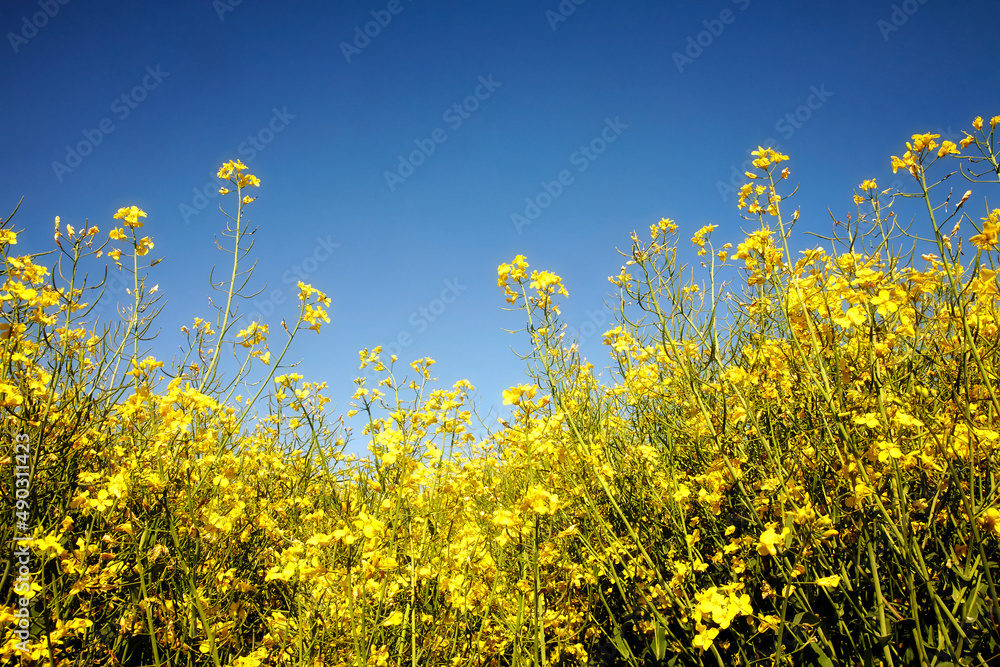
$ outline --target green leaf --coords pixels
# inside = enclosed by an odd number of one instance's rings
[[[822,667],[834,667],[834,663],[816,643],[807,644],[803,653],[804,664],[813,665],[818,665]]]

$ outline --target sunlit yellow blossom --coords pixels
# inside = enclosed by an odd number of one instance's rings
[[[702,651],[708,650],[712,645],[719,633],[719,629],[715,627],[709,627],[702,630],[693,638],[692,643],[693,647]]]
[[[781,534],[776,533],[773,525],[765,530],[761,535],[758,543],[757,550],[760,555],[776,556],[778,548],[784,544],[784,538],[789,532],[788,528],[784,528]]]
[[[33,546],[37,551],[44,552],[52,551],[55,555],[59,555],[65,552],[65,550],[60,543],[60,539],[58,535],[54,534],[49,534],[44,537],[34,540]]]
[[[138,241],[136,245],[135,252],[137,256],[143,256],[148,253],[150,249],[154,247],[154,243],[152,241],[149,237],[144,237]]]
[[[503,405],[519,405],[523,399],[530,399],[534,397],[537,391],[538,387],[534,385],[520,385],[502,391]]]
[[[945,139],[939,149],[937,154],[939,158],[952,154],[956,155],[960,154],[957,145],[953,142]]]
[[[651,237],[655,239],[662,234],[672,235],[677,231],[678,227],[674,221],[668,218],[662,218],[659,222],[650,226]]]
[[[260,182],[259,178],[254,175],[250,174],[240,174],[237,181],[239,187],[260,187]]]
[[[789,156],[783,154],[770,148],[757,147],[759,148],[751,154],[758,157],[752,161],[753,166],[762,169],[766,169],[772,164],[777,164],[783,161],[790,160]]]
[[[895,156],[891,156],[891,164],[894,174],[901,168],[907,169],[916,177],[918,166],[911,152],[907,151],[902,158]]]
[[[239,160],[234,161],[230,161],[222,165],[217,174],[220,179],[228,179],[236,172],[243,171],[248,167]]]
[[[143,226],[143,223],[139,221],[139,217],[147,217],[147,214],[136,206],[119,208],[112,218],[123,220],[125,225],[129,227],[138,228]]]
[[[992,532],[996,537],[1000,538],[1000,510],[995,507],[992,507],[986,510],[980,519],[981,524],[988,532]]]
[[[933,139],[940,138],[940,134],[923,133],[925,134],[916,134],[912,135],[912,144],[908,142],[907,147],[913,152],[918,153],[924,150],[932,150],[938,146],[937,142]]]
[[[394,626],[399,625],[403,622],[404,616],[403,612],[399,610],[396,610],[381,624],[385,627],[390,627]]]
[[[982,231],[980,233],[970,237],[969,241],[982,250],[988,250],[998,245],[998,232],[1000,232],[1000,209],[994,209],[987,217],[982,219],[983,223]]]
[[[702,227],[695,233],[691,240],[692,244],[697,246],[700,248],[699,255],[705,254],[705,250],[706,236],[710,235],[713,230],[717,228],[717,225],[713,225],[709,224]]]

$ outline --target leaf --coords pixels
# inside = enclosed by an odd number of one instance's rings
[[[795,615],[792,621],[792,625],[796,625],[805,624],[810,626],[820,624],[821,620],[819,617],[812,613],[807,611],[803,611]]]
[[[652,646],[654,654],[657,660],[662,660],[666,653],[667,647],[667,643],[665,635],[665,628],[661,625],[657,619],[655,624],[654,637]]]
[[[834,663],[816,643],[810,643],[806,645],[806,649],[803,656],[804,660],[804,664],[817,665],[824,667],[834,667]]]

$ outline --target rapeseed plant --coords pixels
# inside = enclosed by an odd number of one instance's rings
[[[246,216],[260,182],[239,160],[220,167],[221,195],[236,194],[224,233],[233,259],[216,315],[183,328],[186,351],[170,365],[147,350],[159,296],[150,286],[152,238],[135,232],[156,214],[123,206],[108,236],[56,221],[57,266],[14,254],[18,236],[9,216],[1,225],[0,492],[18,523],[0,525],[3,543],[31,546],[25,586],[9,566],[0,577],[0,661],[28,665],[470,665],[991,664],[1000,654],[998,445],[997,208],[976,214],[940,195],[939,161],[959,160],[958,176],[980,186],[998,182],[996,118],[977,118],[958,145],[931,134],[914,135],[891,165],[911,178],[907,193],[880,189],[875,178],[865,179],[853,194],[854,213],[817,247],[792,254],[791,158],[760,146],[737,207],[754,228],[742,238],[713,243],[720,226],[705,225],[690,236],[706,279],[697,283],[677,250],[680,225],[667,217],[651,225],[648,241],[634,234],[616,285],[619,317],[604,335],[613,377],[603,384],[566,335],[559,302],[569,294],[559,275],[531,268],[523,255],[497,267],[505,302],[524,312],[530,381],[503,391],[506,419],[480,439],[474,433],[470,382],[437,388],[429,357],[404,365],[378,348],[362,350],[354,402],[344,420],[327,414],[326,386],[282,364],[297,332],[329,323],[327,294],[300,282],[297,318],[277,331],[239,316],[251,243]],[[105,256],[133,282],[120,324],[99,328],[86,317],[96,292],[81,267]],[[894,209],[909,199],[922,205],[926,222],[903,227]],[[345,453],[352,438],[368,448],[364,457]]]

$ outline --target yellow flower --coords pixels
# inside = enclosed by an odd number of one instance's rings
[[[147,213],[135,206],[121,208],[114,214],[113,218],[123,220],[125,225],[134,228],[143,226],[143,224],[137,219],[141,217],[147,217]]]
[[[529,266],[524,255],[517,255],[511,264],[504,263],[498,266],[498,286],[502,287],[506,286],[509,280],[518,281],[526,277],[526,270]]]
[[[503,405],[519,405],[524,397],[529,400],[536,394],[538,388],[534,385],[520,385],[502,391]]]
[[[711,647],[715,639],[719,633],[719,629],[714,627],[709,628],[705,628],[697,635],[696,635],[692,641],[692,646],[703,651]]]
[[[325,306],[330,306],[331,302],[330,298],[326,296],[323,292],[313,287],[309,284],[299,281],[297,285],[300,291],[299,294],[299,300],[305,302],[311,295],[316,295],[316,302]]]
[[[840,584],[841,579],[839,575],[833,575],[824,577],[816,581],[815,583],[820,586],[828,589],[837,588]]]
[[[59,542],[59,535],[51,534],[42,538],[34,539],[33,544],[35,549],[43,552],[54,551],[56,555],[60,555],[66,551]]]
[[[972,124],[975,129],[977,130],[981,130],[983,126],[983,121],[982,117],[978,116],[974,119],[974,120]]]
[[[902,158],[895,156],[891,156],[891,164],[894,175],[900,167],[907,169],[916,177],[918,166],[911,152],[907,151]]]
[[[568,297],[568,293],[565,288],[561,283],[561,277],[548,271],[533,271],[531,278],[530,287],[537,290],[540,295],[545,296],[556,294],[560,294]]]
[[[662,218],[659,222],[650,226],[651,237],[654,239],[658,237],[660,233],[673,234],[677,231],[678,227],[673,220],[666,218]]]
[[[266,652],[262,649],[257,649],[259,650],[247,656],[242,656],[237,658],[231,663],[231,667],[260,667],[263,663],[263,659],[266,658]]]
[[[774,531],[775,524],[770,524],[766,531],[760,535],[757,551],[761,555],[776,556],[778,547],[783,545],[785,536],[790,532],[785,528],[780,535]]]
[[[147,254],[152,247],[154,247],[154,243],[152,241],[149,237],[144,237],[137,243],[136,248],[136,256],[143,256]]]
[[[713,230],[717,228],[717,225],[705,225],[695,233],[691,240],[693,245],[699,246],[703,250],[706,242],[705,237],[710,234]]]
[[[753,151],[752,155],[759,157],[751,162],[756,168],[765,169],[772,164],[776,165],[782,161],[786,161],[790,159],[787,155],[784,155],[770,148],[764,148],[759,146],[757,151]]]
[[[991,129],[993,129],[998,125],[996,124],[1000,124],[1000,116],[995,116],[990,119],[990,125]]]
[[[491,520],[493,524],[502,527],[512,527],[518,525],[520,521],[513,513],[507,510],[497,510],[494,514]]]
[[[940,138],[940,134],[934,134],[926,133],[924,134],[916,134],[912,135],[912,146],[908,141],[907,146],[912,152],[920,152],[924,150],[932,150],[939,145],[933,139]]]
[[[996,508],[990,507],[983,515],[980,519],[983,526],[987,530],[994,533],[998,537],[1000,537],[1000,511]]]
[[[241,174],[238,178],[237,182],[239,187],[249,187],[247,186],[260,187],[260,182],[259,178],[253,175],[249,174]]]
[[[218,172],[218,177],[222,179],[228,179],[232,176],[234,172],[238,172],[247,169],[246,165],[239,160],[231,161],[224,163]]]
[[[1000,230],[1000,209],[994,209],[987,218],[983,218],[983,228],[981,233],[970,237],[969,241],[982,250],[988,250],[998,244],[998,230]]]
[[[942,144],[937,154],[939,158],[943,157],[947,155],[952,154],[958,155],[960,152],[957,147],[955,143],[951,141],[945,140]]]
[[[119,228],[113,228],[109,233],[109,238],[113,240],[125,240],[126,238],[123,229]]]
[[[396,610],[382,623],[383,627],[389,627],[398,625],[402,624],[404,617],[403,611]]]

